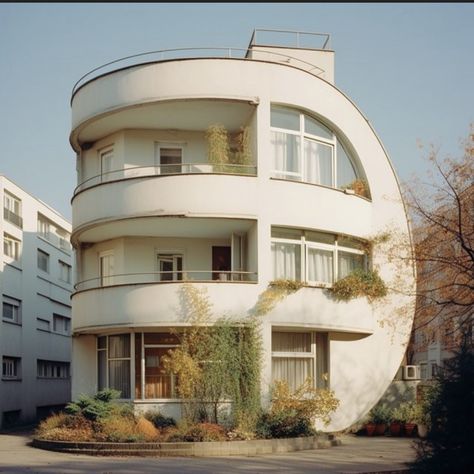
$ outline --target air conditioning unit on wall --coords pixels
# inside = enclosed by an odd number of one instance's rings
[[[403,366],[403,380],[417,380],[421,378],[421,374],[420,367],[419,365],[406,365],[408,366]]]

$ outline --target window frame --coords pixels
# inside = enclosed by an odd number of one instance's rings
[[[21,311],[22,305],[22,301],[16,298],[10,297],[6,295],[3,295],[2,302],[2,320],[11,323],[21,325],[22,323],[22,316]],[[9,318],[5,317],[5,305],[11,306],[13,309],[12,314],[13,312],[13,318]]]
[[[50,254],[43,250],[39,248],[37,248],[37,268],[42,271],[49,274],[50,272]],[[46,268],[47,269],[42,268],[40,265],[40,256],[44,258],[45,256]]]
[[[21,380],[21,358],[19,357],[6,356],[2,356],[2,375],[1,377],[3,381],[10,381]],[[9,368],[10,370],[5,370]]]
[[[154,162],[155,168],[158,172],[157,174],[163,175],[172,174],[183,174],[184,154],[184,144],[175,142],[166,142],[154,141]],[[180,150],[180,162],[175,164],[174,163],[168,164],[162,164],[162,149],[167,149]],[[180,170],[176,172],[166,172],[166,167],[175,165],[173,166],[179,166]],[[165,168],[164,173],[161,168],[163,165]]]
[[[52,332],[56,333],[54,334],[59,334],[68,336],[70,335],[71,325],[71,318],[66,316],[54,313],[53,312],[52,328]],[[58,323],[61,321],[61,324]],[[63,327],[58,327],[58,326],[62,326]]]
[[[37,359],[37,378],[42,379],[49,379],[66,380],[70,378],[70,362],[60,361],[54,361],[41,359]]]
[[[155,249],[155,265],[157,274],[156,277],[157,281],[164,282],[184,281],[185,263],[185,254],[184,250],[176,249],[170,249],[166,250],[162,249]],[[160,261],[165,260],[166,256],[173,264],[173,271],[162,271],[160,268]],[[172,280],[165,280],[161,278],[164,273],[172,273]],[[181,259],[181,270],[179,270],[178,259]],[[161,259],[160,257],[165,257],[165,258]]]
[[[59,270],[59,275],[58,279],[63,282],[69,284],[71,284],[72,269],[72,266],[61,260],[58,260]],[[66,278],[63,278],[63,272],[64,268],[66,271]]]
[[[4,231],[3,238],[3,251],[4,255],[10,259],[15,262],[21,262],[21,240],[5,232]],[[13,249],[13,255],[9,254],[11,249]]]

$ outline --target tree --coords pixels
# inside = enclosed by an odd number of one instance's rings
[[[434,171],[425,182],[416,180],[405,189],[405,198],[412,218],[415,249],[414,257],[417,269],[417,305],[414,326],[414,331],[422,331],[424,342],[439,341],[445,346],[455,347],[458,343],[463,329],[472,327],[474,308],[474,127],[471,126],[470,134],[463,144],[463,155],[456,159],[450,158],[440,159],[438,150],[433,147],[429,149],[428,158]]]
[[[429,415],[431,422],[430,432],[426,439],[421,439],[416,442],[417,459],[410,465],[410,472],[433,474],[442,473],[463,474],[472,471],[474,460],[474,453],[472,449],[474,441],[474,432],[472,428],[474,421],[474,351],[471,334],[464,332],[460,348],[456,351],[454,356],[445,362],[445,367],[437,375],[435,385],[430,388],[430,402]]]

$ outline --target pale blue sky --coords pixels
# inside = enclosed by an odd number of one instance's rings
[[[474,40],[474,5],[458,3],[350,4],[298,3],[198,3],[23,4],[0,4],[0,172],[37,197],[49,204],[70,220],[70,199],[75,183],[75,159],[68,141],[70,129],[70,92],[75,81],[89,70],[106,62],[125,56],[153,50],[182,47],[212,46],[247,47],[253,28],[271,28],[330,33],[332,47],[336,53],[336,85],[353,100],[367,117],[382,140],[401,180],[406,180],[415,173],[421,175],[427,167],[416,141],[439,145],[443,154],[459,154],[459,140],[467,135],[470,123],[474,121],[474,62],[471,57]]]

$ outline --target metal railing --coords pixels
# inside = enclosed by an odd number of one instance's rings
[[[184,163],[180,164],[171,164],[151,166],[143,166],[119,169],[107,172],[91,177],[84,181],[76,187],[73,194],[75,195],[79,192],[97,185],[126,179],[155,176],[164,176],[186,174],[230,174],[256,176],[257,172],[257,167],[252,165],[228,164],[194,163]]]
[[[294,43],[280,45],[282,46],[299,48],[304,47],[320,49],[324,50],[329,49],[330,35],[325,33],[306,32],[293,30],[265,29],[256,28],[253,32],[249,45],[249,48],[259,44],[257,42],[257,33],[272,33],[273,38],[277,35],[283,36],[281,34],[294,36]],[[302,46],[302,37],[311,38],[310,41],[316,38],[322,41],[322,43],[316,47],[315,45],[307,46]],[[268,45],[275,46],[280,46],[277,44],[273,41]],[[264,45],[260,42],[260,46]]]
[[[185,271],[165,271],[159,272],[137,273],[117,274],[105,276],[84,280],[75,284],[74,288],[76,292],[86,290],[125,285],[150,284],[177,282],[189,282],[220,283],[225,282],[229,283],[240,282],[257,282],[257,273],[245,271],[223,271],[201,270],[187,270]]]
[[[86,73],[74,84],[71,94],[71,104],[74,97],[78,90],[87,83],[101,76],[126,68],[146,64],[179,59],[209,59],[218,58],[238,59],[258,61],[258,59],[254,59],[247,57],[250,48],[220,47],[194,47],[190,48],[177,48],[151,51],[123,57],[109,62],[95,68]],[[280,63],[287,60],[291,60],[294,66],[300,67],[316,76],[322,75],[325,71],[317,65],[289,55],[266,50],[259,50],[253,47],[251,51],[265,53],[267,58],[274,57],[275,62]],[[314,33],[302,33],[302,34],[322,35]]]
[[[9,209],[4,207],[4,219],[20,228],[23,228],[23,221],[22,217]]]

